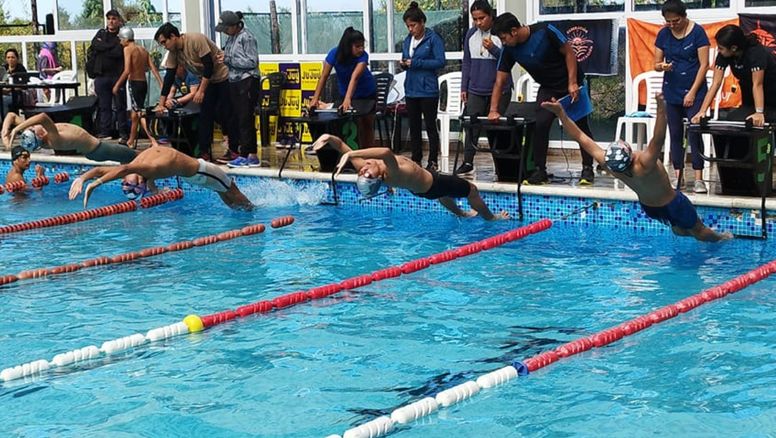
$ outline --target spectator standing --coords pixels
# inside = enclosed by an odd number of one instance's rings
[[[57,57],[56,50],[57,46],[56,42],[44,42],[42,45],[38,55],[36,67],[42,80],[49,80],[53,79],[56,73],[62,71],[62,67],[59,62]],[[51,90],[45,87],[42,91],[48,100],[50,97]],[[60,97],[62,90],[57,90],[57,96]]]
[[[677,188],[681,188],[685,157],[683,119],[688,119],[697,113],[707,93],[706,73],[709,65],[709,40],[703,28],[687,18],[686,5],[680,0],[667,0],[661,10],[666,26],[658,32],[655,44],[655,70],[663,73],[663,93],[666,103],[666,114],[670,136],[670,155],[677,182]],[[703,145],[700,133],[692,132],[688,134],[688,142],[691,149],[692,167],[695,173],[694,193],[707,193],[707,188],[703,180],[704,161],[701,155]]]
[[[429,141],[429,154],[426,169],[435,172],[438,168],[438,157],[440,146],[440,141],[436,122],[439,99],[439,90],[437,73],[445,64],[445,52],[443,40],[434,30],[426,27],[426,16],[414,0],[402,16],[409,33],[403,42],[401,66],[406,70],[404,85],[406,105],[410,128],[410,140],[412,151],[412,160],[420,165],[423,154],[421,121],[425,119],[425,126]]]
[[[123,24],[123,19],[117,10],[111,9],[106,14],[106,27],[99,30],[92,40],[91,45],[95,52],[95,68],[97,75],[94,80],[95,92],[98,98],[98,138],[105,139],[112,137],[117,124],[121,139],[119,143],[127,145],[128,138],[126,91],[123,86],[114,96],[112,90],[124,68],[124,57],[123,50],[118,37],[118,33]]]
[[[217,115],[224,120],[231,120],[232,110],[228,87],[228,69],[225,64],[216,62],[222,53],[212,40],[200,33],[192,33],[180,34],[179,30],[172,23],[164,23],[157,31],[153,38],[169,52],[164,65],[166,71],[159,101],[155,111],[165,111],[167,96],[174,81],[177,66],[181,64],[200,77],[200,84],[191,100],[201,106],[198,130],[198,141],[199,151],[195,153],[205,161],[210,161],[214,125]],[[228,131],[229,138],[238,138],[238,135]],[[231,124],[226,124],[223,129],[231,129]]]
[[[215,31],[224,33],[228,36],[224,46],[223,61],[229,69],[228,80],[228,86],[231,102],[234,107],[233,120],[227,122],[234,123],[231,133],[240,134],[229,138],[229,147],[220,161],[225,160],[229,167],[260,167],[260,162],[257,156],[257,143],[255,110],[258,102],[260,76],[259,69],[258,43],[254,36],[245,28],[242,12],[224,11],[221,15]]]

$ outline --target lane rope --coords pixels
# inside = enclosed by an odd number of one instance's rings
[[[325,438],[377,438],[388,434],[398,425],[406,425],[441,409],[446,408],[474,396],[482,390],[503,384],[520,376],[526,376],[561,359],[570,357],[595,348],[600,348],[698,307],[739,291],[776,273],[776,259],[724,283],[655,310],[649,313],[608,328],[586,337],[582,337],[531,357],[523,361],[515,360],[511,364],[438,393],[433,397],[427,397],[394,410],[389,416],[381,416],[359,426],[349,429],[342,435],[329,435]]]
[[[33,221],[0,226],[0,234],[7,234],[75,223],[102,217],[134,211],[138,208],[136,201],[125,201],[125,202],[68,214],[59,216],[51,217]],[[149,208],[169,202],[181,199],[183,196],[183,191],[179,189],[175,189],[142,198],[140,204],[142,208]]]
[[[92,345],[56,355],[51,361],[42,359],[3,369],[0,373],[0,380],[7,382],[18,379],[43,375],[51,369],[107,356],[143,345],[148,342],[155,342],[190,333],[196,333],[232,320],[259,313],[265,313],[291,307],[312,300],[321,299],[338,293],[342,291],[355,289],[374,282],[409,274],[439,264],[495,248],[505,244],[549,229],[553,222],[547,218],[542,220],[478,241],[439,253],[406,262],[400,265],[379,270],[371,273],[345,279],[339,282],[278,296],[271,300],[263,300],[241,306],[235,309],[229,309],[201,317],[195,314],[189,315],[179,322],[150,330],[145,334],[139,333],[105,342],[99,348]],[[279,218],[278,224],[293,222],[293,218]]]

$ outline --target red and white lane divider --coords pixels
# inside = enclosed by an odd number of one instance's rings
[[[8,183],[4,185],[0,185],[0,194],[2,194],[6,191],[10,193],[21,191],[27,188],[25,181],[17,181],[12,183]],[[39,189],[49,184],[50,180],[46,175],[34,177],[31,181],[32,187]],[[69,174],[66,172],[62,172],[55,175],[54,180],[57,184],[65,182],[69,180]]]
[[[276,297],[271,300],[264,300],[200,317],[196,315],[188,315],[180,322],[151,330],[145,334],[136,334],[103,343],[101,347],[89,346],[57,355],[50,361],[43,359],[30,362],[0,371],[0,380],[7,381],[39,375],[54,367],[63,366],[97,358],[103,354],[108,355],[153,342],[189,333],[195,333],[232,320],[259,313],[265,313],[289,307],[312,300],[324,298],[345,290],[355,289],[371,283],[408,274],[441,263],[470,255],[502,245],[548,229],[552,226],[552,221],[544,219],[537,222],[493,236],[489,238],[427,257],[407,262],[399,266],[390,267],[367,274],[346,279],[340,282],[313,288],[306,291],[295,292]],[[279,228],[293,223],[293,218],[289,216],[272,220]]]
[[[776,272],[776,259],[766,264],[715,287],[710,288],[672,304],[662,307],[647,314],[601,331],[589,336],[572,341],[522,361],[516,361],[512,364],[438,393],[435,397],[428,397],[394,410],[390,416],[382,416],[347,431],[342,435],[330,435],[325,438],[375,438],[388,435],[398,423],[404,425],[429,415],[434,412],[470,398],[482,390],[505,383],[519,376],[525,376],[532,372],[547,366],[563,358],[570,357],[588,350],[605,346],[702,305],[736,292],[768,277]]]
[[[41,228],[50,227],[74,223],[111,215],[124,213],[137,210],[137,203],[131,200],[120,203],[97,208],[29,222],[0,226],[0,234],[5,234],[31,230]],[[179,189],[175,189],[143,198],[140,203],[142,208],[148,208],[183,198],[183,191]]]

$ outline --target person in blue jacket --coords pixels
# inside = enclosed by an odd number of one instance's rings
[[[670,156],[679,188],[682,181],[685,157],[683,119],[692,117],[698,112],[707,92],[706,74],[708,67],[709,40],[703,28],[687,18],[686,5],[680,0],[667,0],[661,10],[666,26],[658,32],[655,43],[655,70],[664,72],[662,89],[666,102],[666,113],[670,136]],[[702,179],[704,163],[701,153],[703,146],[700,133],[692,132],[687,135],[692,157],[692,167],[695,173],[694,193],[707,193],[707,188]]]
[[[412,151],[412,161],[421,164],[423,154],[422,147],[421,118],[425,119],[425,124],[429,142],[429,155],[426,169],[433,172],[437,172],[440,143],[439,135],[436,124],[437,110],[439,99],[439,89],[437,75],[437,71],[445,65],[445,50],[442,38],[432,29],[425,26],[426,18],[424,13],[419,7],[417,2],[413,1],[403,15],[403,20],[409,32],[403,43],[401,65],[406,71],[404,86],[406,106],[410,125],[410,140]]]
[[[326,82],[332,70],[336,70],[339,93],[342,100],[336,103],[338,108],[344,111],[354,110],[359,114],[358,121],[358,143],[361,148],[372,147],[374,143],[374,127],[376,100],[376,82],[369,68],[369,56],[365,49],[365,38],[362,32],[349,27],[344,32],[337,47],[332,48],[327,54],[315,92],[309,103],[309,108],[317,108]]]
[[[498,69],[498,63],[502,50],[502,44],[499,38],[491,33],[495,12],[487,0],[475,0],[470,8],[471,15],[474,27],[470,28],[464,39],[463,52],[461,94],[461,100],[465,105],[464,114],[471,116],[487,116],[490,105],[491,96]],[[454,172],[459,175],[469,174],[474,171],[473,161],[478,143],[480,130],[476,128],[470,128],[468,132],[464,150],[464,163]],[[510,76],[502,88],[499,103],[499,113],[504,114],[511,99],[512,80]],[[503,131],[490,131],[487,136],[491,149],[495,148],[496,142],[509,142],[509,132]]]

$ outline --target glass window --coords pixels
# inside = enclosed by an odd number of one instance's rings
[[[427,19],[426,26],[431,28],[443,38],[446,51],[462,51],[462,42],[468,27],[468,14],[464,18],[460,0],[427,0],[418,2]],[[394,0],[394,30],[395,52],[401,52],[402,43],[409,33],[402,18],[410,2],[402,0]]]
[[[371,22],[371,33],[370,38],[371,49],[370,53],[385,53],[389,52],[388,43],[388,28],[387,7],[384,1],[378,2],[369,2],[372,7]]]
[[[180,29],[182,27],[182,23],[181,19],[182,15],[182,0],[168,0],[167,4],[168,10],[168,21],[170,22]]]
[[[163,0],[112,0],[112,6],[120,11],[125,21],[125,25],[135,28],[156,28],[163,24],[163,11],[164,5]]]
[[[582,13],[601,12],[624,11],[624,0],[540,0],[540,14],[561,14]],[[635,0],[636,2],[641,1],[653,1],[651,0]]]
[[[245,27],[256,37],[259,47],[259,54],[293,54],[292,25],[292,0],[221,0],[221,10],[241,11],[244,16]]]
[[[104,26],[104,12],[102,0],[58,0],[57,5],[57,10],[59,26],[60,30],[98,29]]]
[[[363,20],[363,0],[339,0],[330,2],[314,1],[308,1],[306,15],[307,37],[307,53],[327,53],[332,48],[337,46],[344,30],[348,27],[352,27],[357,30],[364,31]]]
[[[684,2],[688,9],[728,8],[730,5],[730,0],[698,0],[696,1],[684,1]],[[634,11],[645,11],[652,10],[659,11],[665,1],[659,0],[634,0]],[[764,0],[772,2],[770,4],[776,4],[776,0]],[[753,0],[756,1],[763,1],[761,0]]]

